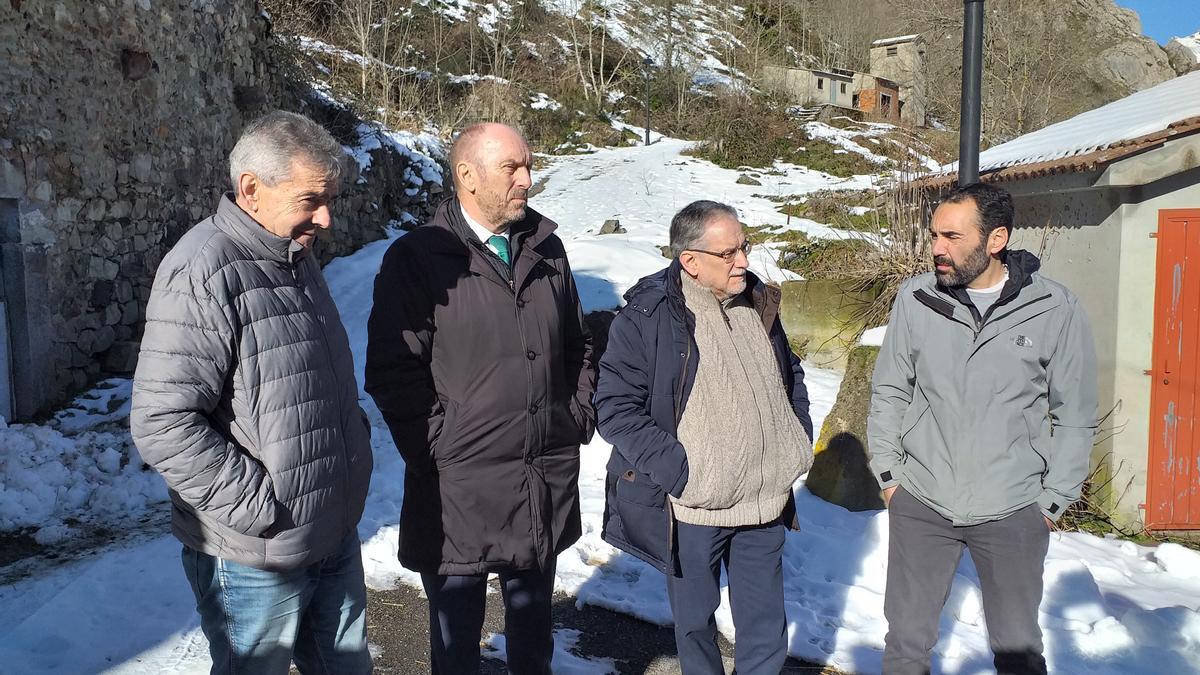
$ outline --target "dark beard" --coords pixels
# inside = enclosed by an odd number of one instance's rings
[[[957,265],[948,257],[935,257],[935,263],[949,264],[952,268],[950,272],[944,273],[935,270],[935,275],[938,283],[949,288],[958,288],[967,286],[982,274],[989,267],[990,257],[986,250],[986,238],[978,247],[971,252],[961,265]]]

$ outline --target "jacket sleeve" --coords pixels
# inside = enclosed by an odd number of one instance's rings
[[[419,272],[421,263],[401,239],[390,248],[383,261],[375,282],[372,310],[368,322],[368,337],[364,389],[374,400],[390,430],[394,441],[409,470],[426,473],[432,465],[431,446],[441,432],[444,410],[436,393],[431,368],[434,311],[433,303]]]
[[[804,379],[805,375],[800,358],[788,348],[789,357],[792,374],[792,389],[789,393],[793,409],[802,426],[808,435],[811,442],[815,443],[813,423],[811,418],[809,397]]]
[[[649,414],[649,399],[653,382],[650,361],[645,350],[652,348],[643,340],[637,325],[622,311],[611,324],[607,347],[600,361],[596,400],[598,427],[602,437],[633,466],[674,497],[681,495],[688,479],[688,466],[685,450],[675,436],[660,427]]]
[[[212,425],[212,415],[218,406],[236,357],[236,337],[226,308],[199,282],[192,282],[185,271],[164,269],[155,284],[146,312],[146,324],[134,380],[130,425],[133,437],[142,458],[162,475],[168,487],[187,507],[238,532],[253,537],[263,536],[276,522],[278,507],[271,478],[265,467]]]
[[[592,400],[596,386],[596,369],[594,361],[593,340],[591,333],[586,324],[576,285],[570,269],[569,262],[565,262],[566,295],[568,304],[565,316],[565,347],[564,351],[565,363],[565,372],[569,381],[576,382],[576,390],[573,399],[572,412],[583,434],[582,443],[586,444],[592,439],[596,424],[596,415]]]
[[[1043,491],[1038,500],[1042,513],[1055,522],[1073,501],[1079,498],[1082,486],[1088,474],[1090,456],[1097,424],[1098,401],[1096,363],[1092,333],[1086,314],[1076,298],[1070,297],[1067,316],[1047,369],[1049,414],[1051,426],[1051,440],[1047,468],[1042,480]]]
[[[909,286],[905,284],[897,295],[876,363],[872,380],[872,391],[867,432],[871,468],[881,488],[886,489],[899,484],[896,470],[902,462],[901,429],[904,417],[911,403],[915,384],[915,372],[912,360],[910,327],[905,299],[909,294]]]

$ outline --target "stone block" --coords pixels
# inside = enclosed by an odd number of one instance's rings
[[[115,341],[115,332],[112,326],[105,325],[96,331],[95,338],[92,348],[92,354],[103,352],[110,348]]]
[[[128,302],[134,298],[133,287],[131,282],[126,279],[120,279],[115,286],[115,297],[118,302],[124,303]]]
[[[871,392],[871,380],[879,348],[860,346],[850,351],[845,374],[835,403],[825,420],[814,448],[814,462],[806,481],[807,487],[814,495],[852,511],[876,510],[884,507],[877,482],[869,466],[866,430]]]
[[[599,231],[599,234],[603,235],[610,234],[622,234],[627,232],[620,224],[619,219],[609,219],[604,222]]]
[[[736,182],[738,184],[754,186],[760,186],[763,184],[754,178],[744,174],[739,176]]]
[[[96,198],[89,201],[86,208],[86,219],[93,222],[102,220],[105,216],[107,209],[106,203],[102,199]]]
[[[138,342],[122,341],[116,341],[108,350],[104,358],[104,370],[109,373],[116,374],[130,374],[134,372],[137,363],[140,346]]]
[[[88,276],[94,279],[114,280],[118,276],[119,270],[117,263],[102,257],[93,255],[89,259]]]
[[[105,307],[104,315],[105,314],[104,322],[107,328],[121,323],[122,314],[120,306],[114,304],[110,304]]]
[[[61,222],[72,222],[76,220],[82,210],[84,205],[82,201],[75,198],[68,197],[60,199],[56,205],[55,210],[56,219]]]
[[[107,280],[99,280],[93,285],[92,292],[89,301],[90,306],[95,307],[102,307],[106,306],[112,301],[114,292],[116,285],[113,281]]]
[[[153,156],[143,153],[139,153],[134,156],[130,166],[130,172],[132,177],[137,181],[143,183],[149,183],[154,181],[153,168]]]
[[[131,215],[132,209],[132,204],[125,200],[120,200],[113,203],[109,210],[109,218],[122,219],[127,218]]]
[[[131,300],[121,305],[121,313],[120,324],[127,326],[135,325],[140,317],[140,311],[138,302]]]

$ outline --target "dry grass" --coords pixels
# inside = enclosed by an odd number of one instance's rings
[[[842,246],[815,260],[807,272],[808,277],[842,280],[848,298],[864,292],[873,300],[858,302],[847,324],[846,337],[856,341],[863,329],[886,324],[899,288],[908,279],[931,269],[931,256],[925,224],[930,206],[924,193],[909,182],[902,181],[888,193],[883,206],[886,220],[890,225],[887,233],[868,235],[871,246]]]

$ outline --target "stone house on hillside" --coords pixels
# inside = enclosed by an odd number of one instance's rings
[[[1099,471],[1095,485],[1107,485],[1100,495],[1120,521],[1168,531],[1200,529],[1200,294],[1200,72],[1193,72],[985,151],[980,157],[981,178],[1011,191],[1017,210],[1013,246],[1042,253],[1044,275],[1067,285],[1082,301],[1092,323],[1097,353],[1102,422],[1092,458]],[[933,193],[954,184],[958,176],[948,173],[924,181]]]
[[[786,68],[774,66],[764,66],[762,73],[766,86],[787,95],[790,99],[804,105],[832,106],[861,113],[872,119],[891,122],[902,122],[918,126],[926,125],[925,49],[923,39],[917,34],[874,41],[871,46],[869,73],[835,68],[827,69]]]
[[[255,1],[223,0],[65,0],[6,4],[0,24],[0,418],[11,421],[35,418],[105,374],[130,372],[135,362],[143,312],[158,261],[188,228],[211,213],[228,186],[226,157],[245,122],[271,107],[300,110],[319,118],[320,109],[309,107],[282,79],[272,61],[271,25]],[[320,244],[324,259],[352,251],[365,241],[380,238],[405,190],[388,190],[392,177],[407,167],[378,156],[366,178],[352,177],[335,207],[335,231]]]

